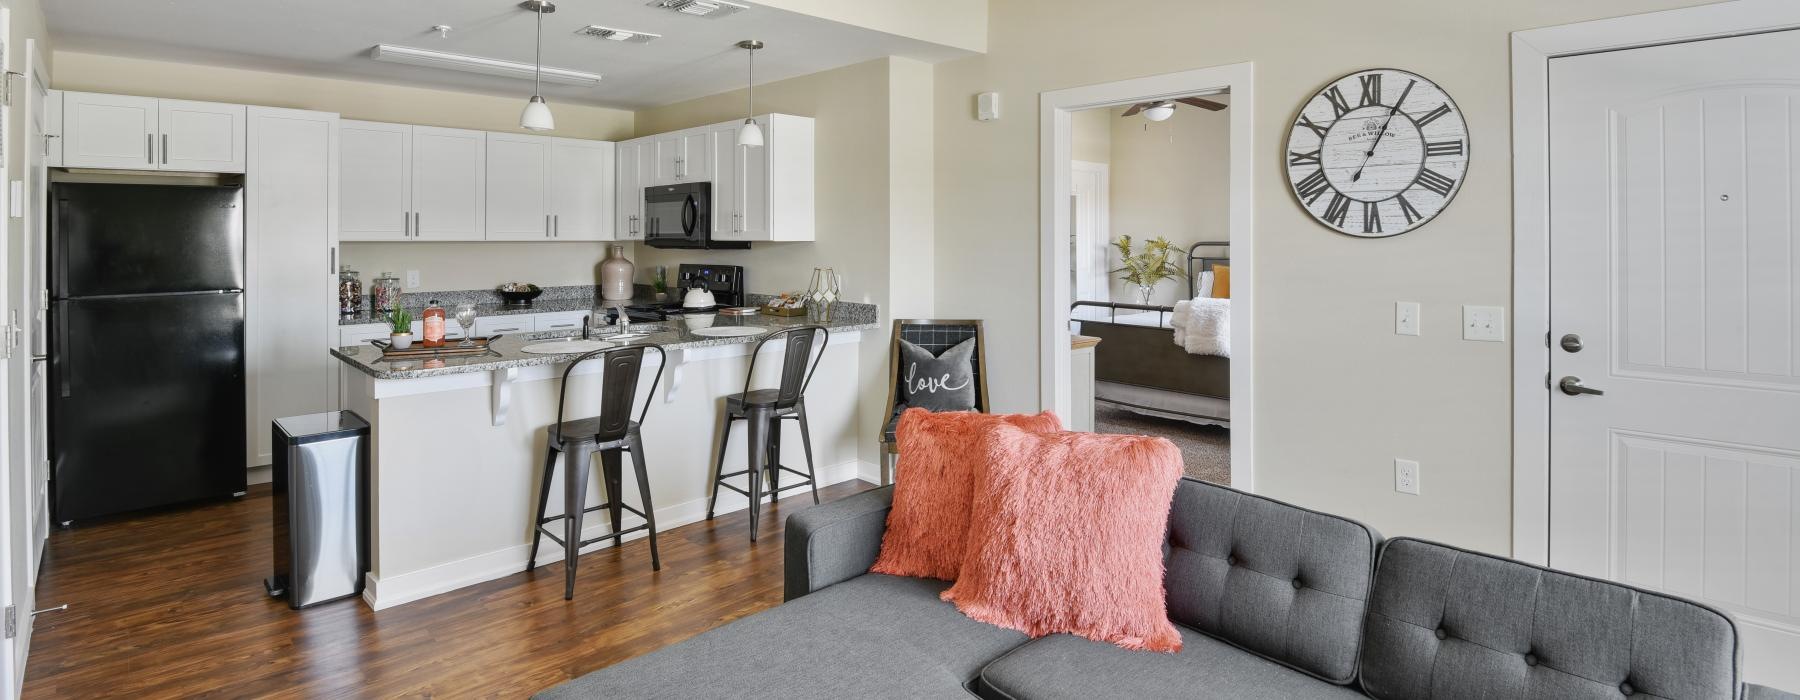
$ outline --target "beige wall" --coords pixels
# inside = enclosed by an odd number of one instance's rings
[[[932,79],[928,65],[901,58],[887,58],[758,86],[755,94],[757,113],[780,112],[816,118],[816,243],[759,243],[749,250],[695,251],[661,250],[637,246],[638,279],[647,282],[650,267],[703,261],[744,265],[750,292],[805,291],[814,267],[832,267],[843,276],[843,298],[880,305],[884,322],[896,312],[929,315],[936,284],[933,276],[932,196]],[[744,91],[736,91],[638,112],[636,133],[641,136],[742,118],[745,108]],[[886,335],[879,331],[868,334],[862,346],[859,412],[861,459],[875,461],[887,370]]]
[[[368,82],[80,53],[56,52],[53,85],[60,89],[227,102],[337,112],[345,118],[519,133],[518,119],[524,100]],[[604,244],[598,243],[345,243],[342,260],[361,272],[366,286],[382,271],[420,270],[422,291],[491,287],[509,280],[530,281],[542,285],[597,284],[596,267],[604,255]],[[617,140],[630,137],[635,119],[630,111],[579,105],[553,104],[558,126],[555,136]]]
[[[1175,264],[1185,269],[1185,252],[1195,241],[1229,241],[1228,223],[1229,167],[1229,111],[1214,112],[1183,106],[1164,122],[1150,122],[1138,116],[1120,117],[1125,107],[1094,111],[1109,115],[1110,149],[1110,235],[1130,235],[1140,247],[1141,242],[1160,235],[1170,240],[1182,252]],[[1187,281],[1173,278],[1157,285],[1150,303],[1168,305],[1187,296]],[[1136,301],[1136,288],[1113,276],[1111,299]],[[1116,251],[1110,267],[1118,267]]]
[[[1101,108],[1075,112],[1072,116],[1071,152],[1073,160],[1097,163],[1110,163],[1112,143],[1112,109]]]
[[[992,0],[988,54],[938,65],[936,137],[939,314],[988,318],[993,395],[1000,408],[1030,411],[1038,404],[1038,92],[1244,61],[1255,61],[1257,308],[1256,365],[1257,489],[1269,495],[1364,519],[1388,534],[1429,536],[1497,553],[1510,550],[1510,349],[1504,344],[1461,341],[1458,334],[1460,305],[1510,303],[1509,31],[1692,4],[1692,0],[1518,0],[1502,3],[1391,0],[1377,11],[1329,0],[1224,0],[1160,4],[1154,13],[1121,12],[1114,4],[1072,0]],[[1424,229],[1391,239],[1363,240],[1335,234],[1310,220],[1294,203],[1278,159],[1294,110],[1324,82],[1352,70],[1387,66],[1417,70],[1439,82],[1467,113],[1474,153],[1470,174],[1455,204]],[[974,94],[990,89],[1022,108],[995,122],[976,122],[966,108]],[[1423,337],[1405,338],[1392,334],[1392,306],[1396,299],[1423,302]],[[1423,496],[1397,495],[1392,487],[1395,456],[1421,460]]]

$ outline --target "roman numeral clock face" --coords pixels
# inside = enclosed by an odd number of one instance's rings
[[[1425,224],[1450,203],[1465,177],[1470,152],[1466,123],[1453,101],[1437,85],[1416,74],[1400,70],[1376,69],[1351,74],[1334,81],[1306,103],[1289,134],[1286,159],[1289,178],[1298,200],[1314,219],[1340,232],[1361,237],[1384,237],[1404,233]]]

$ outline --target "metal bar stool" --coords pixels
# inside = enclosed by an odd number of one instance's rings
[[[572,600],[580,548],[610,538],[618,546],[624,535],[647,529],[653,570],[660,570],[654,514],[649,487],[640,429],[666,364],[666,352],[655,344],[640,344],[592,351],[576,357],[565,370],[559,395],[557,422],[547,427],[547,446],[527,570],[535,569],[535,560],[542,537],[548,537],[565,548],[565,600]],[[564,421],[571,375],[583,362],[601,360],[601,410],[598,417]],[[659,356],[658,369],[635,421],[630,418],[646,350],[655,350]],[[564,515],[546,516],[552,478],[558,459],[566,454],[568,463],[564,483]],[[585,507],[590,459],[599,452],[607,502],[593,507]],[[631,453],[642,510],[625,505],[622,500],[622,451]],[[609,512],[612,533],[587,540],[581,540],[583,515],[603,508]],[[625,510],[643,518],[645,523],[628,529],[621,529]],[[561,519],[564,525],[561,537],[551,532],[545,525]]]
[[[782,491],[810,485],[815,504],[819,503],[804,397],[804,393],[823,356],[830,332],[823,326],[806,325],[769,333],[752,349],[743,392],[726,397],[723,426],[715,470],[715,484],[707,511],[707,519],[712,520],[719,488],[726,488],[749,497],[750,539],[756,541],[761,498],[767,496],[777,498]],[[778,388],[750,390],[757,359],[764,346],[778,339],[785,348],[780,382]],[[780,464],[781,421],[791,419],[798,422],[807,464],[806,473]],[[733,421],[744,420],[748,425],[748,464],[746,470],[729,473],[722,472]],[[780,472],[784,470],[805,479],[785,487],[780,485]],[[741,489],[724,479],[748,474],[748,490]],[[769,490],[763,490],[762,481],[765,470],[768,474]]]

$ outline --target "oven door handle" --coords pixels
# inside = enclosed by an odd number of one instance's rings
[[[684,199],[681,218],[684,236],[693,237],[698,223],[698,206],[694,196],[689,195]]]

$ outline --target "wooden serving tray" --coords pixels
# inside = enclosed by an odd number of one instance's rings
[[[416,341],[407,349],[395,349],[390,346],[390,341],[381,339],[373,339],[368,342],[382,350],[383,359],[416,359],[436,357],[448,357],[486,354],[492,342],[503,336],[497,335],[483,338],[473,338],[473,347],[460,347],[461,338],[447,340],[442,347],[424,347],[421,343]]]
[[[764,315],[787,317],[794,317],[806,315],[807,311],[806,307],[794,308],[781,308],[765,306],[760,307],[760,313]]]

